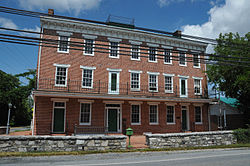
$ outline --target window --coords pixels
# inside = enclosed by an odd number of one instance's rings
[[[164,63],[167,64],[172,64],[171,54],[170,50],[165,49],[164,52]]]
[[[195,123],[202,123],[202,114],[201,107],[199,106],[195,106]]]
[[[140,105],[131,105],[131,124],[140,124]]]
[[[60,36],[59,39],[59,45],[58,52],[63,52],[68,53],[69,51],[69,37],[65,36]]]
[[[150,105],[150,115],[149,116],[150,120],[149,118],[150,124],[158,124],[158,110],[157,105]]]
[[[131,60],[140,60],[139,53],[139,46],[137,45],[132,45],[131,52],[132,56],[131,54]]]
[[[187,97],[188,95],[187,80],[186,78],[180,78],[180,85],[179,83],[180,87],[180,97]]]
[[[91,104],[89,103],[81,103],[80,118],[80,124],[83,125],[90,125],[91,123]]]
[[[135,91],[138,90],[136,91],[140,90],[140,74],[138,73],[131,73],[131,88],[132,92],[134,89]]]
[[[165,92],[168,93],[173,93],[173,77],[171,76],[165,76]]]
[[[182,66],[186,66],[187,65],[186,62],[186,57],[185,53],[180,52],[179,55],[179,65]]]
[[[108,57],[115,58],[119,58],[118,53],[118,44],[119,46],[118,42],[110,42],[110,56]]]
[[[198,54],[194,54],[193,57],[193,66],[196,68],[200,68],[200,56]]]
[[[157,62],[156,52],[156,48],[154,47],[149,47],[149,62]]]
[[[158,90],[158,76],[157,75],[149,74],[149,91],[153,92],[157,92]]]
[[[55,83],[56,86],[67,86],[67,72],[68,68],[66,67],[56,67],[56,70]]]
[[[94,45],[94,40],[92,39],[86,39],[85,41],[84,54],[87,55],[94,55],[94,47],[93,49]]]
[[[167,123],[171,124],[175,123],[175,117],[174,106],[167,106]]]
[[[92,88],[93,86],[93,70],[89,69],[83,69],[82,78],[82,87],[85,88]]]
[[[194,79],[194,91],[195,95],[201,95],[202,92],[201,87],[201,80],[199,79]]]

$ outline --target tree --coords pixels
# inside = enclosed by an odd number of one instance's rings
[[[36,71],[34,70],[30,70],[27,72],[20,74],[14,76],[10,74],[8,74],[0,70],[0,115],[1,119],[0,121],[0,125],[6,125],[7,121],[8,103],[12,103],[13,107],[11,109],[11,123],[15,125],[29,125],[32,117],[32,112],[31,107],[29,103],[29,97],[31,93],[35,86],[35,82],[36,78],[35,77]],[[28,84],[27,85],[23,85],[20,81],[20,77],[24,77],[28,80]]]
[[[218,57],[209,57],[217,64],[213,65],[208,65],[208,74],[209,82],[218,87],[219,90],[225,93],[226,97],[236,98],[238,101],[237,105],[240,110],[245,113],[248,120],[250,119],[249,114],[250,116],[250,32],[243,37],[241,37],[237,32],[236,34],[230,33],[224,35],[220,34],[219,39],[217,39],[218,44],[215,48],[215,54],[220,56]],[[230,63],[230,65],[225,65],[225,63]],[[245,123],[249,123],[249,121]]]

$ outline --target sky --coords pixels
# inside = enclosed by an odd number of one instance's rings
[[[0,2],[0,6],[1,6],[34,11],[47,13],[48,8],[51,8],[55,10],[55,14],[60,15],[80,18],[101,21],[106,21],[109,15],[121,16],[135,19],[135,26],[173,32],[177,30],[181,30],[183,34],[193,35],[212,38],[217,38],[220,33],[237,32],[241,35],[243,35],[250,31],[250,0],[4,0]],[[35,69],[37,64],[38,47],[4,43],[0,41],[0,69],[7,73],[14,74],[25,72],[29,69]],[[2,27],[26,30],[39,31],[40,23],[38,18],[27,17],[8,14],[0,12],[0,26]],[[8,33],[8,32],[0,29],[0,33]]]

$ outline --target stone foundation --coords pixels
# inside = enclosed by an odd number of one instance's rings
[[[101,150],[105,150],[126,149],[126,136],[1,136],[0,139],[0,152],[21,152],[44,151],[80,151]]]
[[[217,131],[215,132],[203,132],[183,133],[162,134],[145,134],[146,136],[146,143],[149,147],[150,148],[163,148],[182,147],[202,147],[207,146],[222,145],[226,145],[235,144],[237,141],[233,134],[233,131]]]

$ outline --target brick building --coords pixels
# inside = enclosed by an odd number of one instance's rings
[[[192,131],[203,131],[208,130],[208,112],[209,100],[207,96],[207,81],[205,73],[206,67],[202,60],[207,44],[182,38],[179,30],[173,35],[166,35],[154,32],[139,30],[132,25],[128,25],[109,22],[105,24],[83,21],[77,21],[53,17],[49,17],[41,17],[41,28],[43,44],[39,49],[37,71],[37,89],[33,92],[35,100],[34,125],[34,134],[38,135],[59,133],[70,134],[75,132],[88,133],[97,133],[101,132],[112,133],[123,133],[128,126],[134,129],[134,134],[142,134],[146,132],[158,133]]]

